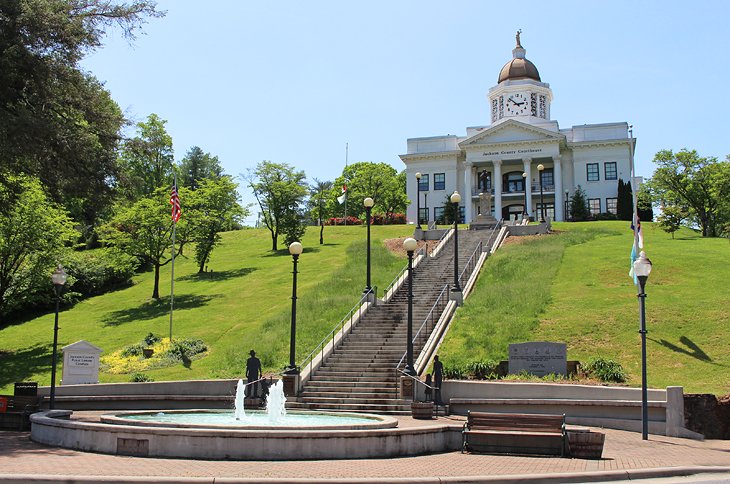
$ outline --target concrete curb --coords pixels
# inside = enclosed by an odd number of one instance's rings
[[[18,474],[0,474],[0,484],[47,484],[51,483],[76,484],[102,483],[107,484],[127,484],[152,482],[190,484],[250,484],[254,483],[287,484],[341,483],[346,484],[421,484],[426,483],[443,484],[518,483],[522,482],[539,483],[551,483],[607,482],[614,481],[687,476],[712,473],[730,473],[730,467],[722,466],[678,466],[647,469],[633,469],[610,471],[539,474],[444,477],[416,477],[400,478],[396,477],[360,478],[243,478],[209,477],[111,476],[73,476]]]

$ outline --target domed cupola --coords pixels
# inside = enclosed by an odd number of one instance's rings
[[[513,50],[513,59],[504,65],[499,74],[498,84],[506,80],[531,79],[541,81],[539,73],[535,65],[525,57],[526,50],[521,46],[520,39],[521,30],[516,33],[516,46]]]

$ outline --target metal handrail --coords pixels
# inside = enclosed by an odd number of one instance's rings
[[[410,378],[416,382],[422,385],[426,388],[429,388],[434,391],[438,391],[440,387],[435,387],[431,385],[429,385],[422,381],[418,378],[411,375],[402,370],[397,370],[404,376],[406,376]],[[413,399],[414,403],[415,402],[417,401],[416,397],[417,393],[414,386]]]
[[[459,281],[461,286],[463,287],[463,284],[461,284],[462,279],[467,270],[467,269],[471,268],[469,275],[470,276],[475,266],[479,256],[481,253],[483,245],[482,241],[479,241],[476,248],[467,261],[464,265],[464,267],[461,272],[459,276]],[[479,253],[479,255],[476,254]]]
[[[446,229],[442,235],[434,246],[431,252],[431,257],[435,257],[441,251],[443,247],[440,247],[443,242],[445,245],[445,239],[449,238],[453,232],[453,228],[448,228],[450,229]]]
[[[331,341],[333,352],[335,348],[335,337],[339,331],[344,337],[344,328],[348,319],[350,322],[348,333],[352,330],[352,319],[357,311],[358,317],[362,317],[362,307],[364,303],[370,295],[377,296],[377,287],[374,286],[365,292],[361,298],[333,328],[314,349],[301,363],[300,368],[304,368],[308,362],[310,366],[310,374],[311,376],[314,358],[318,354],[323,355],[326,348]]]
[[[411,343],[415,342],[428,322],[433,319],[434,315],[434,311],[439,306],[444,295],[448,295],[449,284],[445,284],[443,288],[423,322],[416,333],[412,338]],[[402,371],[400,369],[407,354],[407,350],[402,356],[395,368],[396,372],[396,377],[398,371]],[[425,334],[428,333],[428,330],[423,333]],[[444,308],[447,304],[443,304]],[[396,386],[396,393],[398,390]],[[433,325],[435,327],[435,321]],[[431,330],[434,328],[432,326]]]
[[[406,264],[391,282],[387,287],[383,294],[383,300],[389,300],[389,294],[391,295],[395,290],[394,288],[400,279],[408,269],[408,264]],[[425,246],[417,250],[414,254],[414,260],[413,269],[417,266],[416,260],[419,255],[425,255]]]

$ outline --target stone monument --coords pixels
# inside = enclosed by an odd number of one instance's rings
[[[84,384],[93,384],[98,383],[99,364],[101,349],[84,340],[62,347],[63,357],[63,368],[61,385]]]
[[[552,373],[563,375],[567,375],[567,347],[565,343],[543,342],[524,342],[526,343],[509,344],[509,357],[508,372],[511,374],[518,374],[524,370],[533,375],[541,377]]]

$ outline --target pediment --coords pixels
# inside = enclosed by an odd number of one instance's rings
[[[65,352],[71,350],[75,352],[97,352],[99,353],[103,351],[102,349],[92,344],[85,340],[81,340],[63,347],[61,350]]]
[[[559,142],[565,140],[565,135],[514,120],[507,120],[493,127],[486,129],[459,143],[460,149],[467,149],[471,147],[480,147],[487,145],[501,143],[547,142]]]

